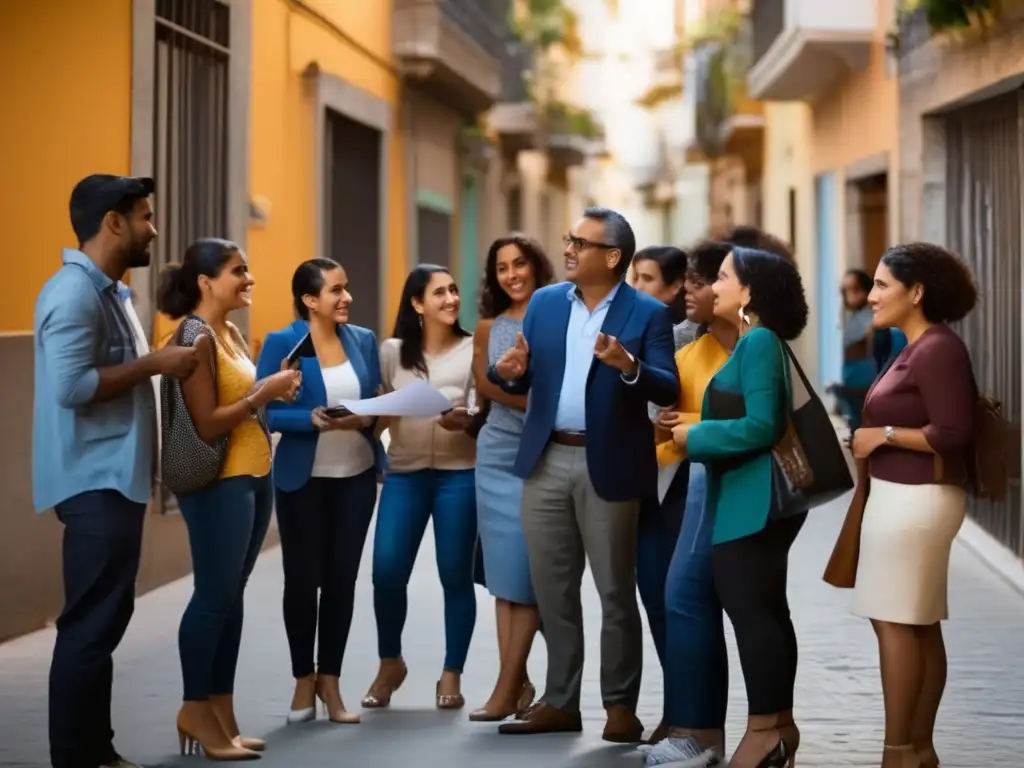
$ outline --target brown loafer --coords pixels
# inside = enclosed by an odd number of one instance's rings
[[[643,725],[634,712],[622,705],[614,705],[607,708],[607,719],[602,738],[608,742],[624,744],[641,742],[643,735]]]
[[[578,732],[582,731],[582,722],[580,713],[570,714],[544,703],[538,703],[525,713],[521,721],[505,723],[499,726],[499,733],[509,735]]]

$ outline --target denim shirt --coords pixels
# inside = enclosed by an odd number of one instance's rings
[[[156,405],[151,380],[143,380],[130,390],[103,402],[91,402],[99,385],[99,368],[127,363],[137,359],[127,287],[110,279],[81,251],[65,249],[62,268],[44,285],[37,299],[34,322],[35,379],[33,433],[33,492],[36,511],[41,512],[86,491],[113,490],[138,503],[150,500],[156,455]]]
[[[567,292],[567,300],[572,303],[566,335],[566,360],[563,381],[555,419],[555,430],[582,433],[586,432],[586,386],[594,356],[595,343],[612,302],[619,290],[618,283],[592,311],[587,308],[579,294],[574,283]]]

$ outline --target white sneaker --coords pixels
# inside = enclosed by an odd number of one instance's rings
[[[708,768],[722,765],[722,758],[717,749],[713,748],[704,748],[692,736],[683,738],[667,738],[661,741],[646,755],[646,766],[674,766],[678,768]]]

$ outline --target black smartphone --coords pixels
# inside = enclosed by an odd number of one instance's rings
[[[295,347],[289,353],[286,358],[287,367],[298,368],[300,358],[305,357],[316,357],[316,352],[310,334],[307,332]]]
[[[334,419],[352,415],[352,413],[348,408],[338,405],[340,406],[333,406],[325,408],[323,412],[326,417]]]

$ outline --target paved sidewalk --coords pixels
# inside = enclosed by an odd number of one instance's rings
[[[286,642],[280,615],[281,568],[278,551],[264,553],[251,580],[238,682],[239,717],[247,733],[268,737],[271,745],[261,765],[297,768],[328,766],[465,766],[557,768],[643,765],[636,751],[600,742],[602,719],[597,682],[599,607],[592,586],[585,591],[589,653],[585,678],[583,736],[499,737],[491,725],[467,723],[464,713],[435,712],[432,694],[442,658],[441,593],[433,563],[433,544],[426,540],[414,574],[405,649],[411,675],[389,711],[366,713],[361,726],[335,726],[323,721],[301,726],[283,726],[291,690]],[[848,596],[824,585],[819,578],[841,520],[840,505],[813,513],[796,545],[791,566],[791,598],[801,646],[796,715],[803,729],[800,768],[877,767],[882,715],[874,638],[867,624],[847,615]],[[945,768],[1021,765],[1021,736],[1024,732],[1024,670],[1019,649],[1024,632],[1024,599],[991,573],[974,555],[958,544],[953,553],[951,611],[947,634],[951,663],[948,696],[940,717],[938,744]],[[191,581],[186,578],[142,598],[116,660],[114,719],[119,750],[149,767],[196,765],[196,759],[178,757],[174,718],[180,694],[176,639],[177,622],[189,595]],[[0,646],[0,767],[46,766],[46,676],[54,632],[45,630]],[[358,593],[357,614],[344,671],[343,691],[349,704],[355,707],[377,669],[368,552]],[[495,673],[496,652],[490,599],[481,590],[476,634],[466,672],[467,707],[478,706],[486,698]],[[641,718],[652,728],[660,713],[660,674],[649,642]],[[735,741],[741,731],[745,706],[741,674],[733,652],[730,734]],[[542,681],[545,663],[542,643],[530,663],[535,680]]]

